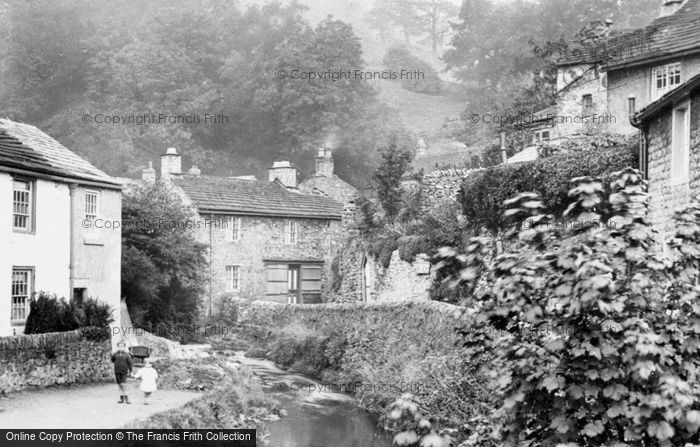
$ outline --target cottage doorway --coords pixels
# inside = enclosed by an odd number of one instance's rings
[[[288,267],[288,303],[293,304],[297,304],[303,302],[301,294],[301,265],[291,264]]]

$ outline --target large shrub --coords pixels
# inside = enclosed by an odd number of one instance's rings
[[[62,298],[39,291],[39,295],[30,301],[30,311],[26,321],[24,333],[29,334],[70,331],[81,328],[97,328],[86,332],[90,338],[100,338],[97,334],[102,334],[112,320],[112,310],[109,305],[92,298],[74,299],[69,302]]]
[[[442,257],[450,263],[461,262],[462,268],[455,280],[473,288],[478,279],[486,275],[493,286],[469,300],[469,322],[462,330],[466,345],[474,355],[487,351],[494,356],[489,365],[498,407],[490,421],[495,427],[474,425],[474,436],[462,445],[483,445],[492,432],[501,446],[687,446],[700,443],[700,356],[700,307],[698,303],[700,272],[700,202],[695,202],[676,213],[677,232],[669,242],[670,256],[663,255],[647,219],[648,203],[646,184],[638,170],[628,169],[613,175],[609,200],[615,226],[559,229],[545,224],[553,217],[543,214],[544,204],[534,193],[523,193],[506,203],[507,215],[519,222],[528,218],[543,225],[509,232],[514,249],[485,264],[483,240],[474,239],[464,255],[445,248]],[[586,221],[594,220],[604,202],[605,189],[599,180],[578,177],[566,215]]]
[[[601,177],[605,183],[609,183],[611,173],[628,167],[638,166],[638,148],[634,141],[622,142],[605,147],[590,147],[586,150],[577,149],[544,157],[532,162],[508,165],[498,165],[474,173],[465,180],[460,190],[458,199],[469,224],[477,233],[483,227],[496,234],[506,226],[504,201],[521,191],[532,191],[539,194],[548,212],[560,218],[569,203],[568,193],[571,179],[582,176],[590,176]],[[605,221],[609,217],[612,210],[608,208],[598,210]],[[610,192],[606,185],[606,192]]]
[[[166,184],[161,182],[154,185],[137,188],[124,197],[122,213],[123,228],[122,237],[122,292],[129,308],[134,325],[165,337],[177,338],[184,342],[192,340],[196,334],[192,331],[200,315],[200,297],[203,291],[205,268],[205,245],[196,241],[193,230],[197,224],[196,215]]]

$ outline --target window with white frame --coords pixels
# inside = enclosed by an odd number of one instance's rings
[[[690,101],[674,107],[672,114],[672,131],[671,154],[671,181],[684,182],[688,180],[689,173],[690,151]]]
[[[13,229],[23,231],[33,231],[34,189],[34,184],[31,180],[15,179],[13,182]]]
[[[298,237],[298,226],[296,220],[288,219],[285,223],[285,244],[296,244]]]
[[[99,193],[94,191],[87,191],[85,194],[85,219],[88,220],[93,221],[98,218],[99,210]]]
[[[549,142],[551,139],[551,135],[549,130],[541,130],[534,133],[533,144],[540,144]]]
[[[658,67],[652,68],[652,101],[657,99],[681,84],[682,76],[681,63],[674,63]]]
[[[12,272],[11,297],[11,321],[14,322],[26,320],[28,314],[29,302],[32,292],[33,272],[33,268],[14,268]]]
[[[229,216],[227,221],[226,232],[226,237],[227,241],[234,242],[240,240],[241,234],[241,218],[237,216]]]
[[[235,292],[240,291],[241,282],[240,269],[240,265],[226,265],[226,292]]]

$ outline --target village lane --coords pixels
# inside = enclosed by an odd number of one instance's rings
[[[201,395],[201,393],[173,390],[164,390],[154,393],[148,406],[143,404],[143,394],[139,390],[136,382],[131,381],[128,385],[131,404],[118,404],[118,393],[115,383],[53,388],[11,394],[6,398],[0,399],[0,428],[25,429],[59,429],[63,428],[98,429],[109,429],[123,427],[132,421],[145,418],[160,412],[180,407]]]

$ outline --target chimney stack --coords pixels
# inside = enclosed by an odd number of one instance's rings
[[[142,180],[151,185],[155,184],[156,178],[156,173],[155,169],[154,169],[151,161],[149,161],[148,166],[148,168],[143,169],[142,172]]]
[[[659,17],[663,17],[668,16],[673,14],[685,4],[685,0],[662,0],[662,4],[660,13]]]
[[[188,171],[188,173],[189,175],[198,176],[201,174],[201,170],[195,165],[193,165]]]
[[[332,154],[332,148],[328,147],[321,147],[318,151],[315,161],[316,171],[316,175],[326,177],[331,177],[334,172],[334,162]]]
[[[182,174],[181,161],[181,155],[177,152],[176,148],[170,147],[172,148],[168,148],[165,154],[161,155],[161,180],[169,179],[173,175]]]
[[[288,189],[297,189],[297,171],[295,166],[290,161],[275,161],[272,167],[268,169],[269,175],[269,181],[271,182],[277,179]]]

